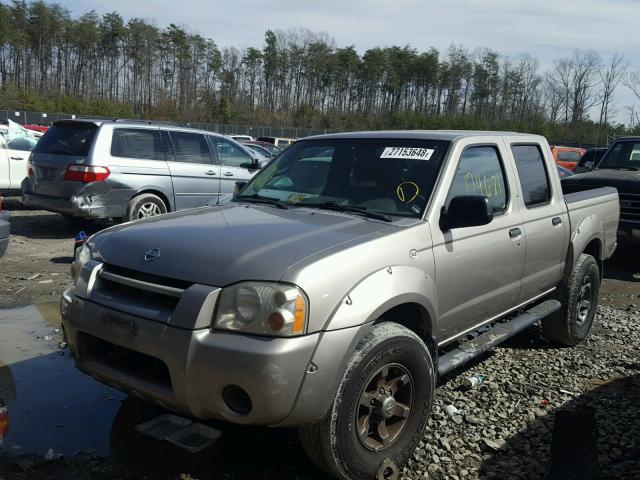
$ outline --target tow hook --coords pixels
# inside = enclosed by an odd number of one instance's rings
[[[393,461],[388,458],[386,458],[380,465],[376,476],[376,480],[397,480],[399,475],[399,470],[397,466]]]

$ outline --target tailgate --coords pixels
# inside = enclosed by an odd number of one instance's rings
[[[88,162],[89,154],[98,128],[95,124],[87,122],[64,122],[55,123],[41,139],[36,146],[31,157],[31,164],[32,170],[29,180],[30,189],[32,193],[61,198],[70,198],[76,190],[82,187],[82,183],[75,181],[68,181],[64,179],[68,165]]]

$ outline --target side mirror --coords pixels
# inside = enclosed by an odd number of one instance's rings
[[[457,196],[451,199],[448,206],[443,206],[440,219],[440,227],[444,232],[455,228],[460,228],[485,225],[491,222],[493,218],[493,211],[486,196]]]
[[[594,167],[594,162],[592,161],[587,161],[586,163],[585,161],[584,167],[586,171],[593,171]]]
[[[233,194],[234,198],[247,184],[247,182],[245,181],[238,181],[236,182],[235,182]]]
[[[259,159],[254,157],[251,157],[251,161],[240,164],[240,167],[243,168],[250,170],[258,170],[262,167],[261,163]]]

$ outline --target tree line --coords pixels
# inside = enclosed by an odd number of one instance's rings
[[[14,0],[10,3],[0,2],[0,108],[45,110],[71,108],[83,110],[68,113],[126,114],[147,118],[204,122],[241,123],[324,128],[335,130],[371,128],[449,128],[504,129],[534,132],[578,142],[603,143],[609,137],[639,130],[640,114],[634,107],[622,111],[612,103],[616,91],[627,87],[640,101],[640,73],[630,71],[629,63],[618,54],[606,60],[593,51],[578,51],[543,70],[539,61],[528,55],[513,58],[489,49],[470,49],[452,44],[445,52],[432,48],[423,52],[409,46],[374,47],[360,54],[354,46],[339,46],[326,34],[303,29],[266,30],[263,46],[243,49],[218,46],[214,40],[190,32],[172,23],[164,29],[142,18],[125,19],[115,11],[101,16],[93,10],[74,19],[70,11],[59,5],[35,1]]]

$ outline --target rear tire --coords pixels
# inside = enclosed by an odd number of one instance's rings
[[[562,307],[558,312],[542,320],[541,324],[544,335],[551,341],[567,346],[575,346],[584,340],[590,332],[597,309],[600,280],[600,271],[597,263],[593,256],[586,254],[581,254],[572,271],[561,293],[561,299]]]
[[[157,195],[149,193],[143,193],[131,199],[127,212],[126,220],[131,221],[155,216],[167,213],[168,209],[163,200]]]
[[[348,479],[375,478],[384,460],[391,460],[398,470],[408,460],[424,433],[432,407],[435,385],[435,371],[431,354],[422,340],[410,330],[395,323],[384,322],[374,326],[358,345],[347,366],[332,405],[321,421],[300,428],[301,442],[311,460],[320,468],[334,477]]]

